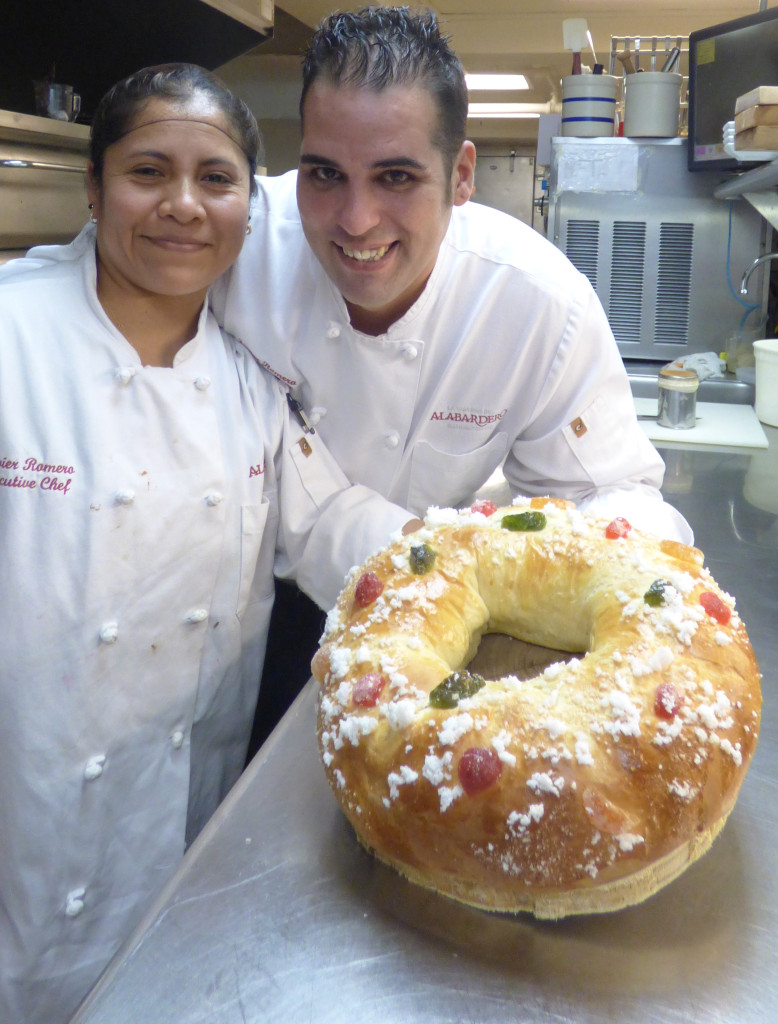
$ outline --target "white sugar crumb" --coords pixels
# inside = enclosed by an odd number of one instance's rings
[[[566,662],[554,662],[545,668],[542,674],[545,679],[551,680],[560,676],[565,670],[566,666]]]
[[[732,642],[732,638],[727,634],[720,630],[716,630],[714,637],[715,643],[720,646],[724,646],[729,644]]]
[[[560,776],[553,778],[547,773],[538,772],[533,774],[527,781],[527,785],[533,792],[540,793],[547,793],[555,796],[559,796],[564,785],[564,779]]]
[[[602,705],[610,708],[612,721],[603,723],[603,728],[613,736],[620,734],[635,736],[640,735],[640,712],[637,706],[623,693],[617,690],[613,690],[601,699]]]
[[[544,804],[540,803],[530,804],[527,812],[511,811],[507,819],[507,824],[510,831],[515,834],[519,834],[524,832],[531,826],[532,822],[539,822],[542,818],[544,814]]]
[[[547,731],[551,740],[555,740],[565,733],[566,727],[565,723],[559,719],[554,719],[552,718],[545,721],[540,724],[540,729]]]
[[[621,833],[615,836],[616,841],[623,852],[631,852],[634,848],[636,846],[644,842],[644,837],[636,834],[626,833]]]
[[[581,765],[591,765],[595,763],[589,745],[588,738],[582,734],[576,737],[575,750],[575,755],[577,762]]]
[[[459,515],[458,510],[451,508],[439,508],[432,505],[427,511],[424,517],[424,522],[426,527],[433,530],[439,527],[453,525],[457,522]],[[414,537],[418,536],[418,530]]]
[[[341,719],[338,728],[338,734],[334,741],[334,749],[340,749],[346,740],[354,746],[358,746],[361,738],[372,733],[378,725],[378,720],[370,716],[349,715]]]
[[[414,636],[408,638],[406,642],[408,648],[414,650],[419,650],[422,646],[421,640],[418,637]]]
[[[444,746],[453,745],[463,736],[473,729],[474,725],[473,719],[469,713],[465,713],[457,715],[453,715],[448,718],[438,733],[439,742]]]
[[[455,800],[462,796],[464,791],[460,785],[456,785],[451,787],[440,786],[438,790],[439,794],[441,812],[444,813]]]
[[[740,767],[742,764],[742,752],[740,743],[734,744],[734,745],[726,738],[720,741],[720,748],[731,757],[736,766]]]
[[[647,661],[632,655],[627,657],[627,661],[634,676],[639,677],[650,674],[654,672],[665,670],[674,660],[673,652],[666,646],[662,646],[652,653]]]
[[[399,787],[403,785],[414,783],[418,778],[418,773],[406,765],[400,767],[399,772],[390,772],[387,778],[391,799],[396,799],[399,794]]]
[[[498,735],[492,738],[492,745],[497,753],[499,758],[502,762],[514,767],[516,763],[516,756],[507,750],[507,745],[511,738],[510,734],[506,730],[502,730]]]
[[[686,572],[670,571],[667,576],[667,579],[678,592],[682,594],[688,594],[694,589],[696,582],[692,576]]]
[[[333,773],[336,781],[337,786],[342,789],[346,787],[346,782],[345,778],[342,773],[339,769],[335,769]]]
[[[669,792],[685,802],[690,802],[696,794],[697,790],[687,782],[682,782],[674,780],[668,784]]]
[[[415,700],[407,698],[397,700],[393,700],[383,705],[382,711],[392,729],[396,731],[407,728],[415,719],[418,711],[418,706]]]
[[[398,570],[402,570],[408,567],[408,559],[406,555],[402,554],[393,554],[391,557],[391,562],[394,568]]]
[[[450,778],[451,774],[451,766],[453,759],[453,752],[447,751],[442,758],[430,753],[426,756],[422,772],[423,777],[434,786],[439,786]]]
[[[361,644],[354,653],[354,657],[356,665],[362,664],[371,660],[371,652],[367,644]]]
[[[341,647],[333,647],[330,652],[330,669],[335,679],[346,677],[353,664],[353,653],[349,648]]]

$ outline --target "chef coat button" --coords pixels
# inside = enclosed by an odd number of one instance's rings
[[[135,492],[130,489],[116,491],[115,497],[116,503],[127,506],[133,503],[135,496]]]
[[[90,757],[85,764],[83,772],[84,778],[88,781],[92,781],[100,777],[103,772],[106,759],[105,755],[100,754]]]
[[[397,432],[393,431],[385,435],[384,442],[386,447],[392,449],[396,448],[399,444],[400,438]]]
[[[208,618],[208,610],[201,608],[197,609],[193,609],[188,612],[185,618],[186,623],[191,624],[196,624],[202,622]]]
[[[314,406],[310,411],[309,417],[311,424],[315,426],[327,413],[326,407]]]
[[[326,332],[326,337],[329,339],[336,339],[340,337],[341,331],[341,327],[332,321],[328,326]]]
[[[194,385],[198,390],[203,391],[207,390],[211,383],[211,379],[206,376],[198,376],[194,381]]]
[[[223,495],[219,491],[214,491],[207,494],[205,498],[206,504],[210,506],[215,506],[221,503],[223,499]]]
[[[409,343],[404,345],[402,348],[402,354],[404,359],[409,362],[415,360],[418,355],[418,350],[417,346]]]
[[[128,385],[137,372],[137,367],[127,366],[117,368],[115,372],[115,378],[118,384],[123,385]]]
[[[66,916],[71,917],[77,917],[84,909],[84,904],[85,888],[81,887],[73,890],[68,893],[66,897],[65,912]]]
[[[172,745],[175,749],[179,749],[182,747],[184,740],[184,731],[180,730],[176,730],[171,734],[170,739]]]
[[[100,641],[106,644],[112,644],[118,639],[118,623],[114,621],[103,623],[99,631],[99,637]]]

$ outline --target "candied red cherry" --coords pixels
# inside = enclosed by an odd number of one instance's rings
[[[386,684],[386,678],[382,675],[378,673],[368,673],[360,678],[354,685],[352,693],[353,703],[361,707],[371,707],[375,706]]]
[[[492,748],[483,748],[473,747],[465,751],[459,761],[458,768],[458,778],[467,796],[471,796],[492,786],[500,777],[502,770],[502,763],[496,751]]]
[[[470,507],[470,511],[480,513],[487,517],[490,516],[496,512],[497,508],[496,504],[491,501],[484,499],[477,499]]]
[[[675,686],[669,683],[663,683],[657,686],[655,693],[654,706],[655,715],[668,721],[673,719],[677,713],[680,707],[681,701],[680,695]]]
[[[365,607],[373,603],[381,594],[384,588],[383,582],[372,572],[367,572],[362,574],[356,585],[354,597],[355,603],[360,607]]]
[[[605,536],[609,539],[617,539],[625,537],[629,534],[632,529],[631,525],[624,517],[617,517],[605,527]]]
[[[729,623],[731,618],[731,609],[719,596],[712,592],[703,592],[700,596],[700,602],[707,614],[714,618],[720,624],[725,625]]]

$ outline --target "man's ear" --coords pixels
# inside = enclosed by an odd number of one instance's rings
[[[475,189],[474,181],[476,154],[475,146],[471,141],[465,140],[462,144],[454,162],[452,173],[452,186],[453,204],[457,206],[462,205],[470,199]]]

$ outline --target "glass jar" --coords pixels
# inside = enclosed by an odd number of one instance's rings
[[[689,429],[695,427],[696,417],[696,394],[699,384],[699,379],[695,371],[670,366],[662,369],[658,377],[658,412],[657,421],[658,425],[675,429]]]

